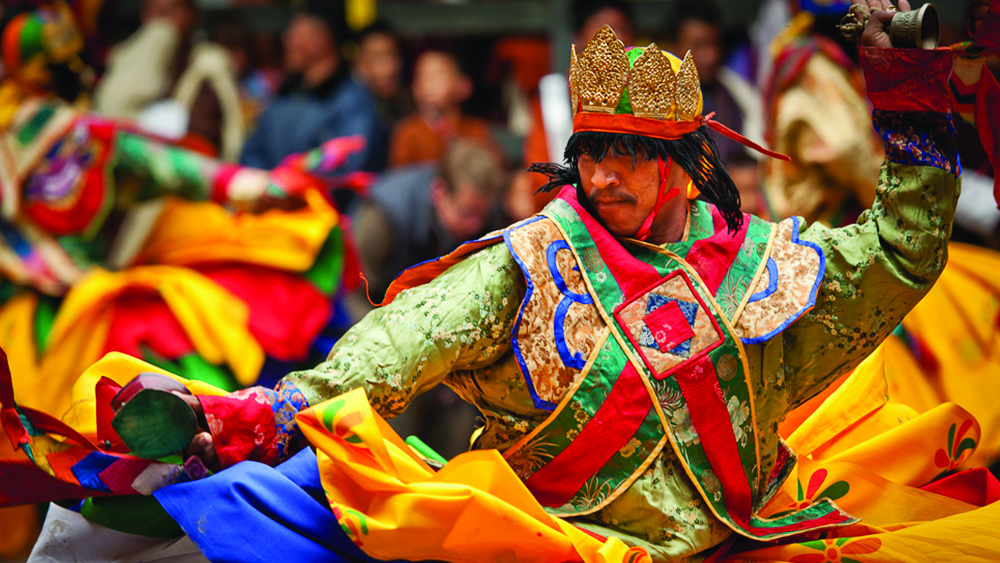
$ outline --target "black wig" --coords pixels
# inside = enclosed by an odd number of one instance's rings
[[[598,162],[609,156],[630,156],[634,163],[639,157],[649,160],[670,158],[685,170],[705,199],[716,206],[726,222],[728,229],[734,233],[742,227],[743,217],[739,192],[732,180],[722,165],[716,145],[708,133],[706,125],[702,125],[696,130],[676,140],[665,140],[633,134],[584,131],[573,134],[567,144],[564,155],[564,165],[552,163],[534,163],[526,170],[546,175],[551,180],[537,190],[547,192],[569,184],[581,187],[578,165],[578,158],[584,154]]]

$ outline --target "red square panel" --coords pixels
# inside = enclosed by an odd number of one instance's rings
[[[695,335],[694,330],[688,322],[676,301],[671,301],[662,305],[648,314],[643,321],[649,329],[660,350],[665,352],[670,350],[690,339]]]

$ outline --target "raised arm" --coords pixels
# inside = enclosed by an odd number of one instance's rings
[[[869,96],[874,106],[873,123],[884,142],[886,155],[881,171],[874,205],[854,225],[836,229],[814,224],[802,233],[801,238],[819,245],[825,256],[825,275],[813,309],[784,332],[784,373],[791,405],[802,403],[871,353],[930,289],[944,267],[958,193],[959,166],[956,135],[952,120],[947,88],[952,59],[949,50],[920,50],[862,47],[861,56]]]

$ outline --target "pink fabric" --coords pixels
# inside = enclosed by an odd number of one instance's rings
[[[577,199],[575,189],[568,185],[560,193],[558,197],[570,204],[577,213],[594,242],[602,258],[625,295],[627,299],[636,295],[660,279],[660,274],[654,267],[639,260],[630,255],[618,241],[606,230],[582,207]]]
[[[117,494],[139,494],[131,486],[139,475],[148,468],[152,460],[141,460],[129,459],[116,461],[98,474],[100,480]]]
[[[715,232],[712,236],[696,241],[687,256],[687,261],[694,267],[712,294],[716,292],[734,261],[745,239],[749,223],[749,216],[745,215],[742,228],[734,236],[728,231],[725,220],[714,206],[712,207],[713,221]]]

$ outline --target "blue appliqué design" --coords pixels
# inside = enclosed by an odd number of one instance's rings
[[[749,298],[748,303],[751,303],[768,297],[774,293],[777,289],[778,277],[779,273],[776,263],[773,258],[769,256],[766,262],[766,266],[768,274],[768,286],[763,290],[754,294]]]
[[[113,464],[118,458],[98,451],[94,451],[76,463],[70,469],[81,485],[90,489],[105,492],[111,492],[111,490],[100,478],[99,474]]]
[[[289,445],[292,444],[292,450],[297,451],[296,441],[303,439],[299,432],[295,416],[299,412],[309,406],[304,394],[293,384],[283,379],[276,385],[274,390],[263,390],[271,404],[272,411],[274,415],[277,438],[276,442],[278,458],[283,460],[289,451]]]
[[[539,397],[530,376],[529,371],[521,353],[517,337],[521,325],[524,308],[529,301],[534,291],[534,286],[527,268],[524,262],[514,249],[513,245],[510,240],[510,234],[513,229],[530,224],[545,217],[537,216],[516,226],[503,231],[503,237],[506,245],[513,258],[523,272],[526,285],[526,292],[512,331],[512,347],[517,361],[524,377],[535,407],[539,409],[550,411],[555,410],[556,404]]]
[[[778,327],[765,335],[749,338],[740,338],[745,345],[754,344],[762,344],[778,334],[799,318],[814,306],[819,288],[825,275],[826,256],[820,246],[812,242],[800,239],[800,217],[792,217],[793,227],[791,239],[793,243],[810,248],[817,253],[819,260],[819,265],[816,278],[810,292],[810,297],[804,307],[790,316]]]
[[[961,173],[958,152],[957,134],[950,113],[903,111],[874,110],[872,123],[884,142],[887,159],[897,164],[915,166],[932,166],[957,175]]]
[[[560,250],[570,250],[568,243],[563,240],[556,240],[549,245],[546,252],[547,262],[549,270],[557,287],[563,296],[556,308],[554,319],[554,328],[557,350],[564,365],[577,369],[583,369],[587,363],[581,352],[571,352],[565,338],[564,328],[566,315],[573,302],[585,305],[593,303],[593,297],[587,293],[580,294],[570,291],[558,267],[556,259]]]

